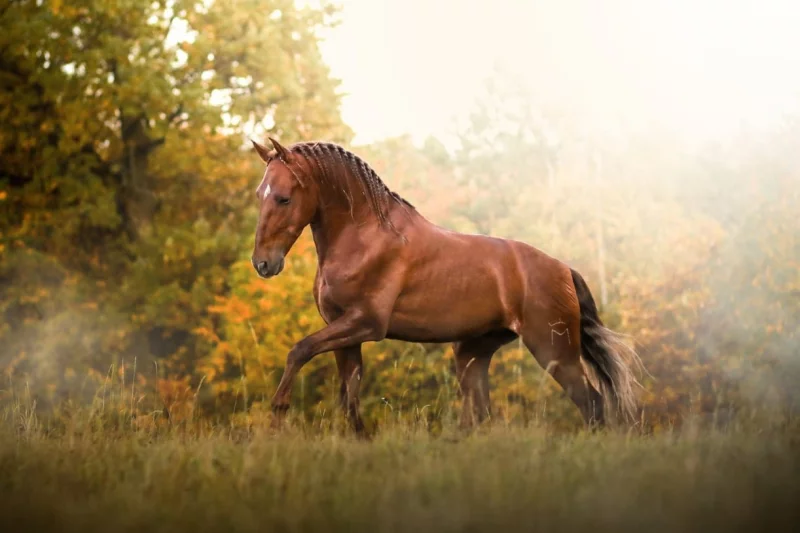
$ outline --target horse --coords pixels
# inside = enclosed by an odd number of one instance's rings
[[[461,426],[470,428],[491,416],[488,373],[493,355],[502,346],[520,337],[537,362],[552,376],[578,408],[587,427],[604,427],[608,419],[633,420],[636,405],[634,369],[642,364],[638,356],[621,335],[604,326],[587,283],[580,274],[562,262],[525,243],[490,236],[458,233],[435,225],[398,194],[394,194],[362,158],[331,142],[301,142],[285,147],[271,137],[272,150],[251,139],[254,149],[267,168],[256,190],[258,213],[252,264],[259,277],[270,278],[282,272],[285,258],[306,226],[310,226],[319,262],[312,294],[326,326],[296,343],[287,355],[284,371],[270,405],[276,421],[282,420],[288,410],[293,382],[300,369],[318,354],[333,351],[341,383],[339,399],[352,428],[360,434],[365,428],[359,410],[359,390],[363,370],[362,343],[387,339],[425,343],[454,343],[456,373],[462,397]]]

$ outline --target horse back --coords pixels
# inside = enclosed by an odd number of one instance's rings
[[[562,286],[565,279],[570,279],[568,267],[539,250],[524,243],[488,236],[464,234],[443,229],[431,224],[421,224],[408,233],[408,240],[400,260],[406,263],[404,286],[396,302],[389,331],[389,337],[417,341],[446,341],[481,335],[494,330],[503,329],[517,330],[531,306],[559,305],[560,297],[551,293],[553,288]]]

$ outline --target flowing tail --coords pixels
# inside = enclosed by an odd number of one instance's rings
[[[580,334],[583,358],[600,387],[600,392],[608,405],[616,414],[629,421],[635,420],[637,407],[635,389],[639,384],[633,371],[644,371],[641,360],[633,348],[626,343],[624,336],[605,327],[599,316],[595,302],[588,286],[582,276],[571,268],[573,280],[580,306]]]

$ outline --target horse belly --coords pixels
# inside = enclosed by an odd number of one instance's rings
[[[426,291],[418,291],[398,298],[389,323],[387,338],[415,342],[448,342],[479,335],[504,327],[503,321],[504,317],[496,289],[485,278],[480,281],[473,281],[471,285],[456,288],[446,283]]]

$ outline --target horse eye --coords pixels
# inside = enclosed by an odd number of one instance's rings
[[[290,199],[287,197],[276,196],[276,202],[280,205],[287,205],[290,203]]]

